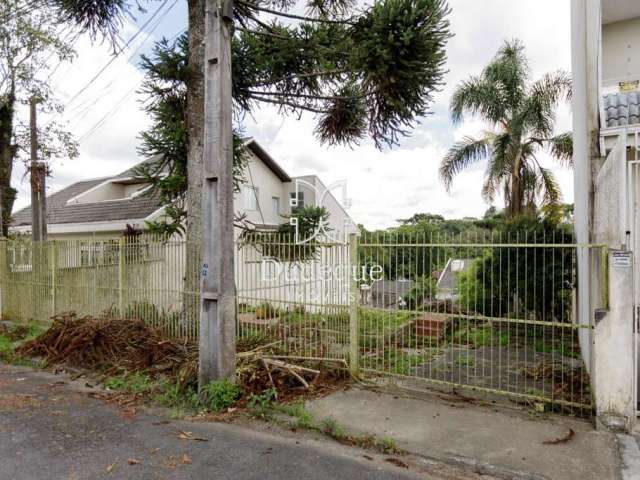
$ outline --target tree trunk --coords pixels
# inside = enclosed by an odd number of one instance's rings
[[[15,93],[11,92],[0,105],[0,208],[1,212],[0,219],[0,229],[2,236],[7,236],[11,214],[17,191],[11,187],[11,179],[14,159],[16,154],[16,146],[12,144],[14,115],[15,111]]]
[[[202,232],[201,217],[201,204],[203,173],[204,100],[204,54],[205,18],[205,0],[188,0],[189,34],[189,56],[188,60],[189,72],[187,79],[187,104],[186,117],[188,133],[188,150],[187,167],[188,187],[186,199],[187,213],[186,238],[187,242],[185,279],[185,290],[187,294],[185,309],[187,328],[198,324],[199,308],[199,302],[196,292],[199,292],[200,250]]]
[[[523,212],[524,204],[524,187],[522,183],[522,167],[521,154],[518,152],[511,175],[511,184],[509,204],[508,206],[509,216],[514,217],[521,214]]]
[[[510,217],[516,216],[522,213],[523,208],[524,194],[520,177],[519,173],[513,172],[511,178],[511,197],[510,201],[509,210]]]

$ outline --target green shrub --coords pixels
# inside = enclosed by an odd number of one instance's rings
[[[233,405],[235,401],[239,399],[242,394],[242,390],[239,386],[228,379],[224,379],[224,380],[212,382],[204,386],[202,390],[203,404],[205,408],[214,412],[221,412]]]
[[[269,415],[273,407],[273,403],[277,395],[276,389],[271,388],[264,391],[260,394],[252,394],[248,400],[247,407],[252,415],[256,417],[265,418]]]

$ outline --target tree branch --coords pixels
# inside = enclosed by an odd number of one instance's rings
[[[242,4],[248,7],[248,8],[278,16],[304,21],[329,24],[348,25],[355,26],[356,24],[349,19],[341,20],[334,20],[317,18],[309,17],[287,13],[271,9],[246,2],[240,0],[236,0],[237,2]]]
[[[261,97],[251,93],[251,98],[254,100],[272,104],[280,106],[288,106],[294,109],[303,110],[308,111],[314,113],[323,114],[327,113],[327,111],[296,103],[283,100],[277,100]]]
[[[264,82],[257,83],[253,86],[266,86],[275,84],[279,83],[283,81],[292,80],[298,78],[306,78],[326,76],[333,75],[337,75],[353,71],[349,69],[335,69],[333,70],[328,70],[303,74],[294,74],[287,76],[282,77],[278,79]]]
[[[293,93],[271,92],[266,92],[251,90],[247,90],[245,91],[251,95],[262,95],[282,97],[288,97],[309,99],[316,100],[347,100],[352,97],[336,96],[325,96],[319,95],[301,94]]]

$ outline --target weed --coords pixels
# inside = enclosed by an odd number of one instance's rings
[[[267,302],[263,302],[259,307],[257,307],[255,311],[257,319],[269,319],[274,318],[278,316],[280,312],[278,308]]]
[[[320,427],[321,432],[335,439],[340,439],[345,436],[345,432],[343,427],[337,423],[335,419],[329,417],[322,420]]]
[[[383,453],[388,454],[395,454],[400,452],[400,450],[397,446],[395,440],[389,437],[385,437],[380,441],[378,443],[378,447]]]
[[[260,418],[267,418],[270,414],[273,407],[273,403],[276,397],[276,389],[271,388],[264,391],[260,394],[252,394],[248,400],[247,407],[252,416]]]
[[[298,428],[315,429],[314,419],[312,413],[306,409],[303,400],[299,400],[291,403],[279,405],[276,409],[286,415],[293,417],[297,419],[296,425]]]
[[[9,356],[12,352],[13,350],[12,343],[7,337],[0,335],[0,358]]]
[[[239,386],[228,379],[212,382],[206,385],[202,389],[202,402],[204,407],[214,412],[221,412],[223,411],[235,403],[235,401],[239,399],[242,394],[242,390]]]
[[[461,367],[473,367],[475,364],[475,360],[467,355],[465,354],[459,354],[456,360],[456,364]]]
[[[148,393],[157,386],[149,376],[137,372],[121,377],[110,377],[104,381],[104,386],[109,389],[122,391],[133,394],[141,394]]]

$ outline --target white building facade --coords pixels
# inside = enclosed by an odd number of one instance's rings
[[[609,256],[602,256],[597,248],[578,248],[578,292],[576,306],[577,317],[581,323],[593,325],[593,330],[585,330],[580,339],[586,363],[590,371],[598,417],[603,423],[629,429],[636,421],[638,398],[638,306],[640,302],[640,261],[635,260],[640,254],[640,154],[640,3],[636,0],[572,0],[573,138],[574,142],[575,224],[577,240],[580,245],[602,245],[608,248]]]

